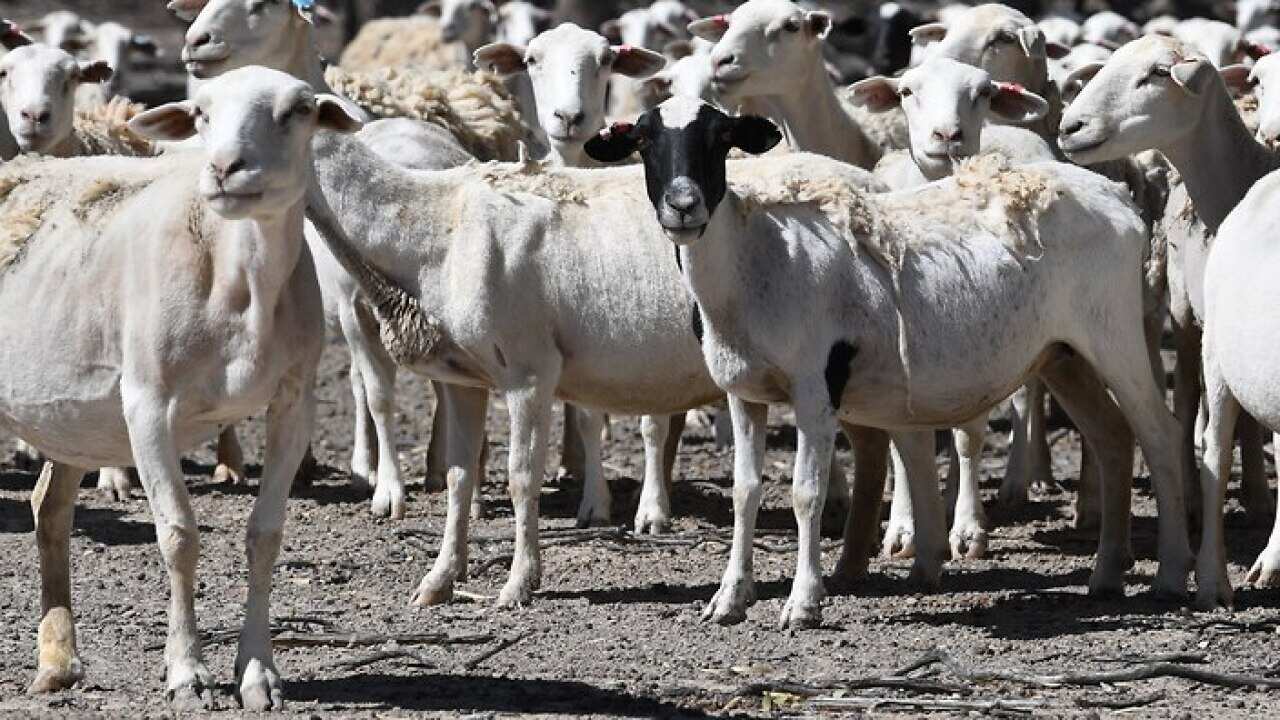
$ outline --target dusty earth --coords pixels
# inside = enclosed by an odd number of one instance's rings
[[[409,597],[434,557],[444,516],[443,498],[421,490],[430,397],[422,380],[401,377],[400,459],[413,486],[408,520],[376,521],[345,478],[352,424],[345,349],[334,344],[324,358],[315,449],[323,468],[315,486],[296,491],[276,578],[273,618],[282,637],[276,658],[287,679],[288,714],[311,717],[399,717],[520,714],[654,717],[710,715],[765,717],[858,712],[804,700],[802,687],[849,688],[860,679],[889,675],[937,647],[971,666],[1044,673],[1127,668],[1133,660],[1173,653],[1198,653],[1205,669],[1280,677],[1280,593],[1241,589],[1235,613],[1195,614],[1145,593],[1154,569],[1154,505],[1146,477],[1136,480],[1134,548],[1139,558],[1124,599],[1093,600],[1085,593],[1095,537],[1068,522],[1080,449],[1073,435],[1056,433],[1055,472],[1066,487],[1034,492],[1031,503],[1015,511],[995,506],[994,493],[1006,465],[1002,437],[993,435],[986,457],[984,490],[993,531],[989,559],[949,563],[941,594],[919,595],[905,583],[909,561],[874,560],[867,580],[828,599],[822,629],[797,633],[775,629],[794,563],[794,523],[787,496],[795,433],[779,422],[773,429],[756,567],[761,598],[741,626],[721,627],[700,622],[700,609],[718,585],[731,518],[729,453],[716,450],[707,432],[687,432],[672,501],[678,517],[672,538],[659,542],[630,537],[624,529],[588,537],[571,530],[580,487],[571,480],[548,480],[543,496],[544,584],[531,607],[500,612],[487,600],[502,586],[513,516],[505,489],[506,415],[496,401],[490,419],[491,460],[482,493],[490,515],[475,527],[468,600],[428,610],[409,607]],[[89,674],[80,688],[52,696],[27,697],[40,604],[29,498],[35,475],[8,464],[0,467],[0,555],[10,558],[0,570],[0,717],[158,717],[167,715],[161,681],[167,584],[145,500],[110,503],[84,485],[73,540],[73,589],[81,652]],[[938,665],[915,672],[935,693],[880,688],[824,690],[819,695],[885,700],[872,714],[921,714],[925,706],[893,705],[889,700],[1004,702],[993,713],[1075,716],[1112,712],[1092,705],[1139,703],[1125,714],[1159,717],[1269,717],[1275,696],[1256,689],[1226,689],[1182,679],[1157,679],[1084,688],[1045,688],[1010,682],[968,683]],[[242,537],[254,490],[212,483],[209,449],[190,455],[186,467],[203,540],[197,605],[210,667],[222,681],[214,717],[235,717],[231,668],[246,579]],[[161,12],[161,0],[131,3],[85,0],[70,4],[92,13],[106,9],[158,37],[169,55],[139,79],[135,95],[162,97],[181,85],[175,61],[181,28]],[[635,507],[642,460],[637,422],[624,417],[606,446],[608,472],[615,494],[614,520],[624,527]],[[1233,491],[1227,522],[1231,576],[1239,579],[1267,540],[1267,530],[1247,526]],[[299,636],[373,635],[373,646],[297,646]],[[0,15],[26,19],[49,8],[41,1],[0,2]],[[260,458],[263,428],[257,420],[241,427],[248,454]],[[823,555],[829,570],[839,552],[833,539]],[[380,659],[371,656],[394,647],[411,652]]]

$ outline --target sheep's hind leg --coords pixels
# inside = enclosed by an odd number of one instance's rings
[[[38,632],[38,667],[36,677],[29,687],[30,693],[47,693],[69,688],[83,678],[84,672],[77,650],[74,618],[71,608],[69,545],[76,495],[85,471],[62,464],[45,463],[31,498],[40,563],[41,587],[41,619]]]
[[[216,465],[213,475],[213,482],[218,483],[236,485],[242,485],[245,481],[244,455],[237,436],[234,425],[228,425],[223,428],[218,438],[216,450]]]
[[[899,449],[895,442],[891,448],[891,452],[894,482],[888,522],[882,544],[882,556],[888,559],[902,559],[915,557],[914,523],[914,514],[912,504],[912,497],[907,480],[907,470]]]
[[[916,548],[915,558],[909,580],[911,584],[934,590],[939,587],[943,563],[947,552],[947,538],[943,500],[939,489],[935,456],[936,440],[933,431],[893,432],[893,442],[903,466],[905,476],[895,480],[906,483],[911,502]]]
[[[985,556],[988,543],[988,535],[985,527],[986,521],[980,491],[980,468],[987,421],[985,413],[953,431],[959,469],[957,482],[954,518],[949,536],[952,559],[976,559]]]
[[[1247,582],[1257,587],[1268,588],[1280,587],[1280,513],[1277,513],[1267,545],[1252,565],[1246,577]],[[1273,439],[1273,447],[1276,453],[1280,453],[1280,434],[1276,434]],[[1276,492],[1280,497],[1280,484]]]
[[[753,546],[756,523],[762,492],[761,481],[766,445],[768,405],[746,402],[730,394],[729,404],[734,430],[734,529],[729,559],[719,588],[703,611],[702,617],[722,625],[735,624],[746,619],[746,608],[756,601],[753,567]]]
[[[888,465],[889,435],[881,430],[844,424],[844,431],[852,446],[854,457],[854,481],[850,497],[850,509],[845,522],[842,552],[832,579],[838,585],[848,585],[864,576],[879,531],[880,511]]]
[[[603,472],[601,441],[605,420],[605,413],[583,407],[576,407],[573,416],[575,420],[574,426],[582,449],[582,474],[580,478],[583,490],[576,521],[579,528],[609,525],[611,521],[612,495]]]
[[[1240,446],[1242,467],[1241,478],[1241,501],[1246,511],[1249,524],[1254,527],[1264,527],[1271,521],[1276,509],[1267,477],[1265,459],[1263,428],[1251,415],[1243,412],[1237,424],[1237,435]]]
[[[267,412],[267,443],[262,481],[247,524],[246,547],[248,570],[248,587],[245,608],[246,616],[240,635],[235,664],[237,694],[242,706],[249,711],[277,710],[283,707],[283,684],[273,656],[270,632],[270,604],[272,585],[272,573],[283,537],[287,503],[291,487],[307,449],[314,418],[315,405],[312,370],[294,372],[283,380]]]
[[[482,471],[482,447],[485,441],[485,423],[489,394],[487,390],[460,386],[446,386],[440,408],[447,408],[449,416],[444,424],[448,437],[440,439],[447,450],[447,512],[441,547],[431,570],[421,581],[412,599],[413,604],[423,606],[446,603],[452,598],[455,583],[467,578],[468,539],[471,503]]]
[[[670,470],[667,464],[666,452],[672,432],[673,419],[683,420],[683,416],[647,415],[642,418],[641,425],[645,456],[644,479],[634,523],[635,534],[645,533],[660,534],[669,531],[671,514],[670,503]]]
[[[170,580],[169,628],[165,654],[167,697],[176,710],[208,709],[212,702],[213,677],[204,662],[195,613],[194,586],[199,554],[198,526],[181,470],[166,398],[156,396],[144,384],[122,383],[123,406],[135,462],[154,517],[157,540]]]
[[[377,438],[372,416],[369,410],[364,381],[353,349],[349,375],[353,398],[353,411],[355,418],[351,459],[351,476],[352,484],[371,493],[376,485],[376,469],[378,461],[378,451]]]
[[[97,488],[108,500],[120,502],[124,502],[130,498],[133,484],[127,468],[119,467],[108,467],[99,469],[97,484]]]
[[[1217,366],[1212,357],[1206,357],[1204,368],[1208,421],[1204,438],[1206,444],[1202,470],[1200,475],[1203,518],[1200,550],[1196,558],[1196,607],[1202,610],[1211,610],[1220,606],[1231,607],[1233,602],[1233,590],[1227,573],[1223,516],[1226,487],[1230,476],[1235,430],[1242,415],[1241,408],[1217,370]]]

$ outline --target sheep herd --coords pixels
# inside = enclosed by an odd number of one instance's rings
[[[332,65],[316,51],[316,22],[350,22],[310,0],[171,0],[167,9],[186,25],[179,55],[188,74],[186,98],[148,108],[127,98],[131,61],[163,49],[120,24],[63,11],[0,25],[0,333],[23,340],[0,345],[0,422],[43,467],[31,498],[42,585],[35,692],[65,691],[84,679],[72,610],[69,545],[77,488],[90,471],[113,497],[128,496],[134,469],[149,503],[171,587],[164,686],[175,708],[208,707],[215,679],[204,662],[194,600],[200,529],[184,480],[180,455],[216,438],[219,479],[242,483],[246,471],[234,424],[266,408],[265,463],[247,530],[248,592],[235,663],[235,693],[246,710],[280,709],[285,687],[272,654],[270,597],[292,483],[309,472],[317,368],[327,335],[349,347],[356,427],[348,472],[375,516],[403,520],[409,504],[397,450],[396,372],[429,378],[436,394],[426,485],[445,491],[447,514],[434,560],[411,597],[422,607],[450,602],[464,579],[487,446],[485,420],[492,395],[506,403],[511,437],[506,474],[515,519],[514,554],[496,606],[512,610],[534,602],[543,576],[538,513],[556,403],[566,403],[562,465],[581,482],[580,527],[612,523],[601,440],[610,416],[641,416],[645,466],[633,532],[660,534],[671,528],[673,462],[687,421],[715,423],[717,443],[733,446],[733,538],[721,582],[702,610],[709,622],[739,624],[757,598],[753,562],[770,405],[793,410],[797,444],[790,494],[798,533],[794,575],[777,624],[797,630],[820,627],[827,581],[857,585],[874,553],[913,558],[911,585],[945,591],[944,562],[985,556],[990,532],[978,485],[989,414],[1007,400],[1014,434],[999,500],[1015,504],[1052,475],[1045,426],[1049,393],[1084,438],[1075,525],[1099,530],[1089,593],[1119,596],[1135,559],[1130,536],[1135,447],[1150,470],[1160,529],[1152,589],[1207,610],[1233,606],[1222,511],[1236,440],[1242,448],[1242,498],[1251,517],[1269,523],[1277,507],[1266,478],[1262,430],[1280,431],[1280,396],[1267,378],[1280,350],[1265,320],[1280,301],[1268,269],[1280,134],[1279,14],[1269,2],[1238,0],[1234,22],[1197,17],[1177,4],[1090,3],[986,4],[792,2],[788,0],[549,3],[432,0],[405,17],[368,18]],[[820,524],[825,507],[846,516],[835,577],[823,578]],[[1280,521],[1244,582],[1280,587]],[[1172,407],[1160,348],[1167,335],[1176,354]],[[853,449],[852,482],[833,451],[840,433]],[[945,496],[938,485],[938,450],[951,455]],[[893,501],[882,533],[879,510],[889,474]]]

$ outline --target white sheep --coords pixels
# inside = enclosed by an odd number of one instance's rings
[[[1217,252],[1209,252],[1208,242],[1215,234],[1224,239],[1222,223],[1251,188],[1280,165],[1280,159],[1249,135],[1213,62],[1175,38],[1152,35],[1121,47],[1105,66],[1080,69],[1077,74],[1091,76],[1062,119],[1060,146],[1070,157],[1083,161],[1106,160],[1153,148],[1161,151],[1181,175],[1185,194],[1194,202],[1194,214],[1203,224],[1199,231],[1189,222],[1190,216],[1170,228],[1170,265],[1181,270],[1170,274],[1171,314],[1179,351],[1175,403],[1181,425],[1183,465],[1195,469],[1194,442],[1195,407],[1200,396],[1198,351],[1202,342],[1196,318],[1206,318],[1205,269]],[[1221,497],[1216,464],[1223,447],[1222,437],[1206,433],[1206,467],[1209,474],[1202,478],[1204,527],[1197,568],[1197,604],[1204,607],[1230,603],[1231,591],[1222,563]],[[1242,459],[1246,465],[1242,481],[1243,499],[1252,517],[1269,518],[1271,503],[1256,428],[1241,431]],[[1222,387],[1207,385],[1210,417],[1223,407]],[[1171,193],[1170,211],[1183,216],[1190,205]],[[1221,72],[1242,79],[1248,70],[1230,66]],[[1221,351],[1210,362],[1223,363]],[[1180,261],[1175,261],[1174,248],[1180,248]],[[1219,368],[1205,368],[1206,378]],[[1229,430],[1235,426],[1234,417],[1225,424]],[[1186,285],[1175,287],[1175,278]]]
[[[1052,42],[1067,48],[1073,47],[1081,41],[1082,31],[1081,24],[1075,20],[1064,16],[1056,15],[1043,18],[1036,23],[1043,33],[1047,42]]]
[[[1175,29],[1173,36],[1209,59],[1215,67],[1225,67],[1238,61],[1247,54],[1248,48],[1245,44],[1242,32],[1228,23],[1201,17],[1184,19]]]
[[[614,44],[665,52],[666,48],[673,43],[688,42],[691,37],[686,27],[700,16],[680,0],[658,0],[647,7],[632,9],[602,25],[600,32]],[[614,118],[633,118],[646,108],[640,89],[641,83],[626,76],[615,76],[610,83],[608,115]]]
[[[715,43],[711,56],[715,89],[724,103],[734,107],[750,99],[757,103],[752,110],[764,110],[783,127],[789,148],[826,155],[870,169],[886,149],[866,132],[854,116],[858,112],[842,103],[826,70],[822,49],[832,22],[829,12],[807,11],[789,0],[750,0],[737,7],[732,14],[708,17],[690,24],[689,29],[695,36]]]
[[[918,189],[875,196],[841,180],[807,179],[777,187],[773,201],[741,192],[722,178],[729,148],[760,154],[782,139],[771,123],[754,116],[731,117],[697,100],[674,97],[632,126],[614,126],[587,150],[602,161],[641,152],[652,211],[674,245],[704,323],[703,355],[717,384],[729,394],[735,429],[735,530],[728,568],[705,616],[722,623],[740,620],[755,597],[751,558],[769,403],[788,403],[795,409],[799,441],[791,493],[800,535],[796,575],[779,619],[783,627],[820,625],[823,583],[817,518],[827,494],[827,469],[840,423],[886,429],[907,466],[917,523],[914,580],[936,587],[946,546],[944,520],[936,483],[931,429],[965,423],[1038,372],[1054,387],[1104,461],[1107,495],[1099,553],[1089,585],[1093,592],[1122,592],[1129,560],[1127,534],[1133,446],[1124,418],[1136,429],[1158,491],[1160,532],[1157,589],[1183,596],[1191,560],[1174,437],[1177,426],[1149,369],[1143,333],[1141,270],[1146,228],[1124,190],[1090,171],[1055,162],[1013,168],[991,159],[962,165],[954,177]],[[862,565],[878,519],[878,503],[855,504],[844,559]]]
[[[1086,43],[1102,46],[1113,50],[1135,39],[1141,35],[1142,31],[1134,22],[1114,11],[1106,10],[1094,13],[1084,20],[1081,27],[1081,40]]]
[[[313,382],[324,341],[320,297],[302,233],[305,194],[310,183],[310,137],[321,128],[350,132],[360,125],[335,98],[315,95],[304,83],[276,71],[243,69],[206,85],[194,100],[149,110],[130,121],[136,132],[174,141],[199,132],[205,150],[146,159],[104,157],[12,162],[0,169],[6,271],[0,286],[3,331],[25,339],[1,350],[6,381],[0,391],[0,421],[51,458],[32,497],[42,577],[39,664],[31,691],[50,692],[72,687],[83,676],[73,620],[68,554],[74,501],[85,468],[131,464],[137,467],[151,507],[171,589],[165,675],[168,698],[178,710],[210,706],[215,682],[203,659],[195,611],[195,574],[199,552],[198,526],[179,464],[179,454],[217,434],[221,425],[267,408],[268,461],[246,535],[249,575],[246,615],[236,658],[236,694],[247,710],[281,707],[283,686],[272,656],[268,623],[271,574],[283,535],[285,505],[292,479],[306,449],[314,412]],[[96,297],[95,312],[87,313],[79,297]]]
[[[63,50],[41,44],[31,44],[14,48],[0,60],[0,105],[4,110],[9,128],[21,152],[42,154],[60,157],[88,154],[86,145],[109,142],[110,138],[98,131],[106,129],[85,121],[77,126],[76,91],[80,85],[104,82],[110,78],[113,70],[103,62],[80,62]],[[151,144],[136,137],[133,144],[143,146],[149,152]],[[121,134],[127,135],[129,131],[120,127]],[[135,151],[115,154],[139,154]]]

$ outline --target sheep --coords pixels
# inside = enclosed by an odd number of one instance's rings
[[[1158,590],[1184,596],[1191,559],[1174,438],[1177,426],[1148,367],[1141,312],[1141,259],[1147,243],[1145,226],[1124,190],[1090,171],[1057,162],[1012,168],[990,156],[961,165],[954,177],[918,189],[876,196],[844,181],[808,181],[768,199],[745,196],[723,179],[729,148],[760,154],[782,140],[777,128],[759,116],[731,117],[695,99],[673,98],[629,126],[614,125],[587,149],[604,162],[640,152],[653,214],[675,247],[702,320],[702,352],[715,382],[729,394],[735,430],[735,530],[728,568],[705,616],[720,623],[740,620],[755,597],[751,558],[768,404],[786,402],[795,409],[799,441],[791,494],[800,536],[796,575],[779,619],[783,627],[817,627],[824,595],[817,518],[826,496],[828,461],[839,424],[882,428],[874,442],[882,453],[891,434],[908,469],[918,530],[913,580],[934,587],[939,580],[946,535],[933,466],[933,436],[920,430],[964,424],[1037,372],[1054,386],[1106,463],[1108,496],[1099,554],[1090,583],[1091,592],[1123,592],[1133,447],[1124,417],[1135,427],[1157,488],[1160,524]],[[846,525],[845,557],[862,564],[878,521],[878,488],[859,488],[864,499]]]
[[[1145,150],[1158,149],[1178,171],[1182,182],[1172,187],[1162,221],[1169,245],[1169,310],[1177,354],[1174,405],[1180,424],[1184,470],[1195,473],[1195,427],[1200,394],[1201,321],[1203,314],[1202,282],[1210,241],[1223,219],[1256,180],[1280,165],[1280,160],[1251,138],[1210,60],[1174,37],[1148,35],[1123,47],[1103,66],[1086,66],[1076,71],[1075,82],[1086,83],[1063,118],[1059,144],[1072,160],[1086,162],[1110,160]],[[1265,522],[1272,511],[1272,499],[1267,487],[1261,440],[1251,419],[1241,424],[1243,501],[1253,522]],[[1230,66],[1221,72],[1237,83],[1247,77],[1248,69]],[[1167,74],[1176,63],[1197,76],[1174,78]],[[1202,122],[1184,123],[1182,118],[1198,118]],[[1230,154],[1230,162],[1223,163],[1223,153]]]
[[[1090,78],[1063,117],[1060,144],[1070,157],[1080,160],[1109,159],[1152,148],[1160,150],[1182,176],[1182,192],[1194,202],[1194,216],[1203,227],[1197,230],[1188,218],[1170,228],[1170,265],[1181,267],[1177,277],[1186,287],[1171,287],[1171,311],[1178,353],[1175,405],[1180,421],[1184,467],[1195,470],[1194,429],[1199,390],[1201,336],[1196,318],[1206,319],[1205,269],[1217,253],[1208,251],[1208,241],[1215,236],[1226,238],[1221,225],[1249,190],[1280,166],[1280,159],[1252,138],[1234,108],[1222,75],[1241,79],[1249,71],[1236,66],[1217,71],[1210,60],[1179,40],[1162,36],[1147,36],[1122,47],[1104,67],[1083,68],[1077,73]],[[1201,476],[1203,532],[1197,563],[1197,605],[1203,608],[1231,602],[1231,591],[1222,562],[1221,499],[1217,463],[1222,447],[1222,435],[1206,433],[1206,474]],[[1239,428],[1245,469],[1242,479],[1243,500],[1251,516],[1263,520],[1273,511],[1256,427]],[[1205,368],[1210,417],[1223,409],[1222,388],[1208,378],[1222,368],[1223,352],[1211,353],[1205,340]],[[1171,193],[1170,210],[1181,215],[1186,204]],[[1235,424],[1234,413],[1225,424],[1229,432]],[[1180,251],[1180,262],[1175,262],[1174,248]]]
[[[790,0],[750,0],[737,7],[732,14],[709,17],[689,24],[691,34],[715,43],[711,56],[716,91],[729,106],[747,99],[761,99],[784,128],[790,148],[831,156],[869,170],[883,153],[884,148],[861,127],[836,92],[824,66],[821,46],[831,27],[831,15],[821,11],[806,11]]]
[[[86,467],[136,464],[151,506],[159,545],[171,582],[169,638],[165,655],[167,696],[177,710],[210,706],[214,679],[204,664],[195,613],[194,588],[199,549],[197,524],[179,465],[179,453],[218,433],[220,425],[268,407],[268,461],[248,528],[249,590],[236,662],[236,693],[246,710],[281,707],[283,687],[272,656],[268,627],[271,572],[280,546],[290,483],[305,451],[314,413],[313,380],[324,341],[319,293],[302,234],[304,196],[310,180],[310,137],[321,129],[349,132],[360,126],[336,98],[314,94],[306,84],[276,71],[241,69],[207,84],[194,100],[162,106],[132,118],[131,128],[156,139],[177,140],[199,132],[205,150],[146,159],[110,157],[15,161],[0,168],[7,266],[0,288],[4,331],[26,340],[0,349],[8,379],[0,390],[0,422],[50,457],[32,496],[42,580],[39,664],[31,692],[51,692],[71,687],[83,677],[70,601],[68,547],[75,495]],[[86,313],[77,298],[89,293],[98,299],[98,312]]]
[[[1147,21],[1142,27],[1142,35],[1157,34],[1172,36],[1181,21],[1176,16],[1167,14],[1154,17]]]
[[[1251,89],[1257,104],[1256,110],[1255,137],[1258,141],[1273,149],[1280,143],[1280,71],[1280,55],[1271,54],[1259,59],[1250,70],[1245,82]]]
[[[1081,24],[1073,19],[1062,16],[1049,16],[1038,21],[1037,25],[1041,30],[1047,42],[1051,42],[1069,48],[1075,46],[1081,41],[1082,33]]]
[[[71,52],[77,52],[87,49],[92,43],[93,25],[75,12],[64,10],[50,12],[25,27],[27,31],[38,34],[46,45]]]
[[[604,23],[599,31],[613,44],[661,51],[672,43],[688,41],[690,37],[686,26],[700,17],[680,0],[658,0],[650,6],[627,11],[620,16]],[[608,115],[617,118],[636,117],[644,108],[638,82],[625,76],[614,76],[610,82]]]
[[[151,37],[138,33],[116,22],[104,22],[93,26],[91,45],[86,49],[87,59],[104,61],[114,72],[108,81],[96,85],[82,86],[78,94],[81,100],[104,103],[121,94],[123,88],[127,87],[134,54],[152,58],[160,56],[160,49]]]
[[[357,142],[332,137],[319,139],[317,172],[333,212],[310,217],[333,254],[358,282],[381,276],[404,292],[380,298],[378,286],[363,289],[381,322],[383,344],[397,365],[448,383],[445,406],[450,414],[447,454],[449,497],[444,540],[432,569],[419,585],[413,602],[425,605],[446,602],[466,572],[467,510],[474,490],[486,402],[490,389],[505,396],[512,426],[509,480],[516,516],[516,556],[497,603],[507,608],[529,602],[542,574],[537,539],[537,507],[553,398],[614,413],[661,415],[700,406],[720,396],[698,349],[692,303],[674,272],[670,248],[646,210],[639,167],[591,169],[560,168],[537,163],[476,165],[436,172],[407,173],[380,160]],[[804,155],[730,165],[733,180],[768,189],[800,173],[819,182],[836,175],[871,188],[883,187],[866,172],[819,156]],[[391,213],[416,231],[411,240],[382,218]],[[601,243],[600,237],[627,238],[624,243]],[[349,177],[369,178],[368,182],[352,188]],[[648,467],[660,467],[660,458],[647,458]],[[415,329],[425,324],[439,328],[429,333]],[[662,448],[660,438],[645,447]],[[860,468],[876,464],[872,456]]]
[[[1113,50],[1140,36],[1142,32],[1138,26],[1127,18],[1113,11],[1106,10],[1090,15],[1081,25],[1081,40],[1086,43],[1102,46]]]
[[[495,33],[498,19],[497,9],[491,0],[429,0],[418,8],[417,13],[440,19],[440,39],[447,43],[460,43],[463,49],[465,69],[473,69],[472,56],[479,47],[492,39]]]
[[[118,103],[110,109],[76,112],[76,90],[81,85],[104,82],[112,76],[112,69],[103,62],[79,62],[66,51],[39,44],[30,44],[14,48],[0,59],[0,104],[4,109],[8,126],[20,151],[62,157],[90,154],[113,147],[120,151],[114,154],[152,154],[152,145],[144,140],[133,137],[126,128],[112,122],[122,114],[126,115],[132,110],[126,102]]]
[[[695,37],[677,59],[671,61],[661,70],[642,82],[638,91],[641,105],[647,110],[676,95],[699,98],[711,104],[719,104],[719,97],[714,88],[714,70],[710,61],[710,53],[715,44]]]
[[[1073,93],[1075,89],[1066,87],[1066,80],[1075,70],[1086,65],[1105,62],[1114,50],[1101,45],[1086,43],[1073,46],[1067,54],[1060,58],[1048,60],[1048,70],[1049,78],[1060,91],[1068,93]]]
[[[1209,59],[1215,67],[1225,67],[1237,61],[1247,51],[1241,31],[1225,22],[1196,17],[1183,20],[1174,31],[1173,36]]]
[[[367,72],[389,67],[443,70],[465,66],[464,49],[456,44],[443,42],[440,25],[436,18],[418,15],[402,18],[377,18],[363,24],[355,38],[344,47],[338,64],[345,70]]]

